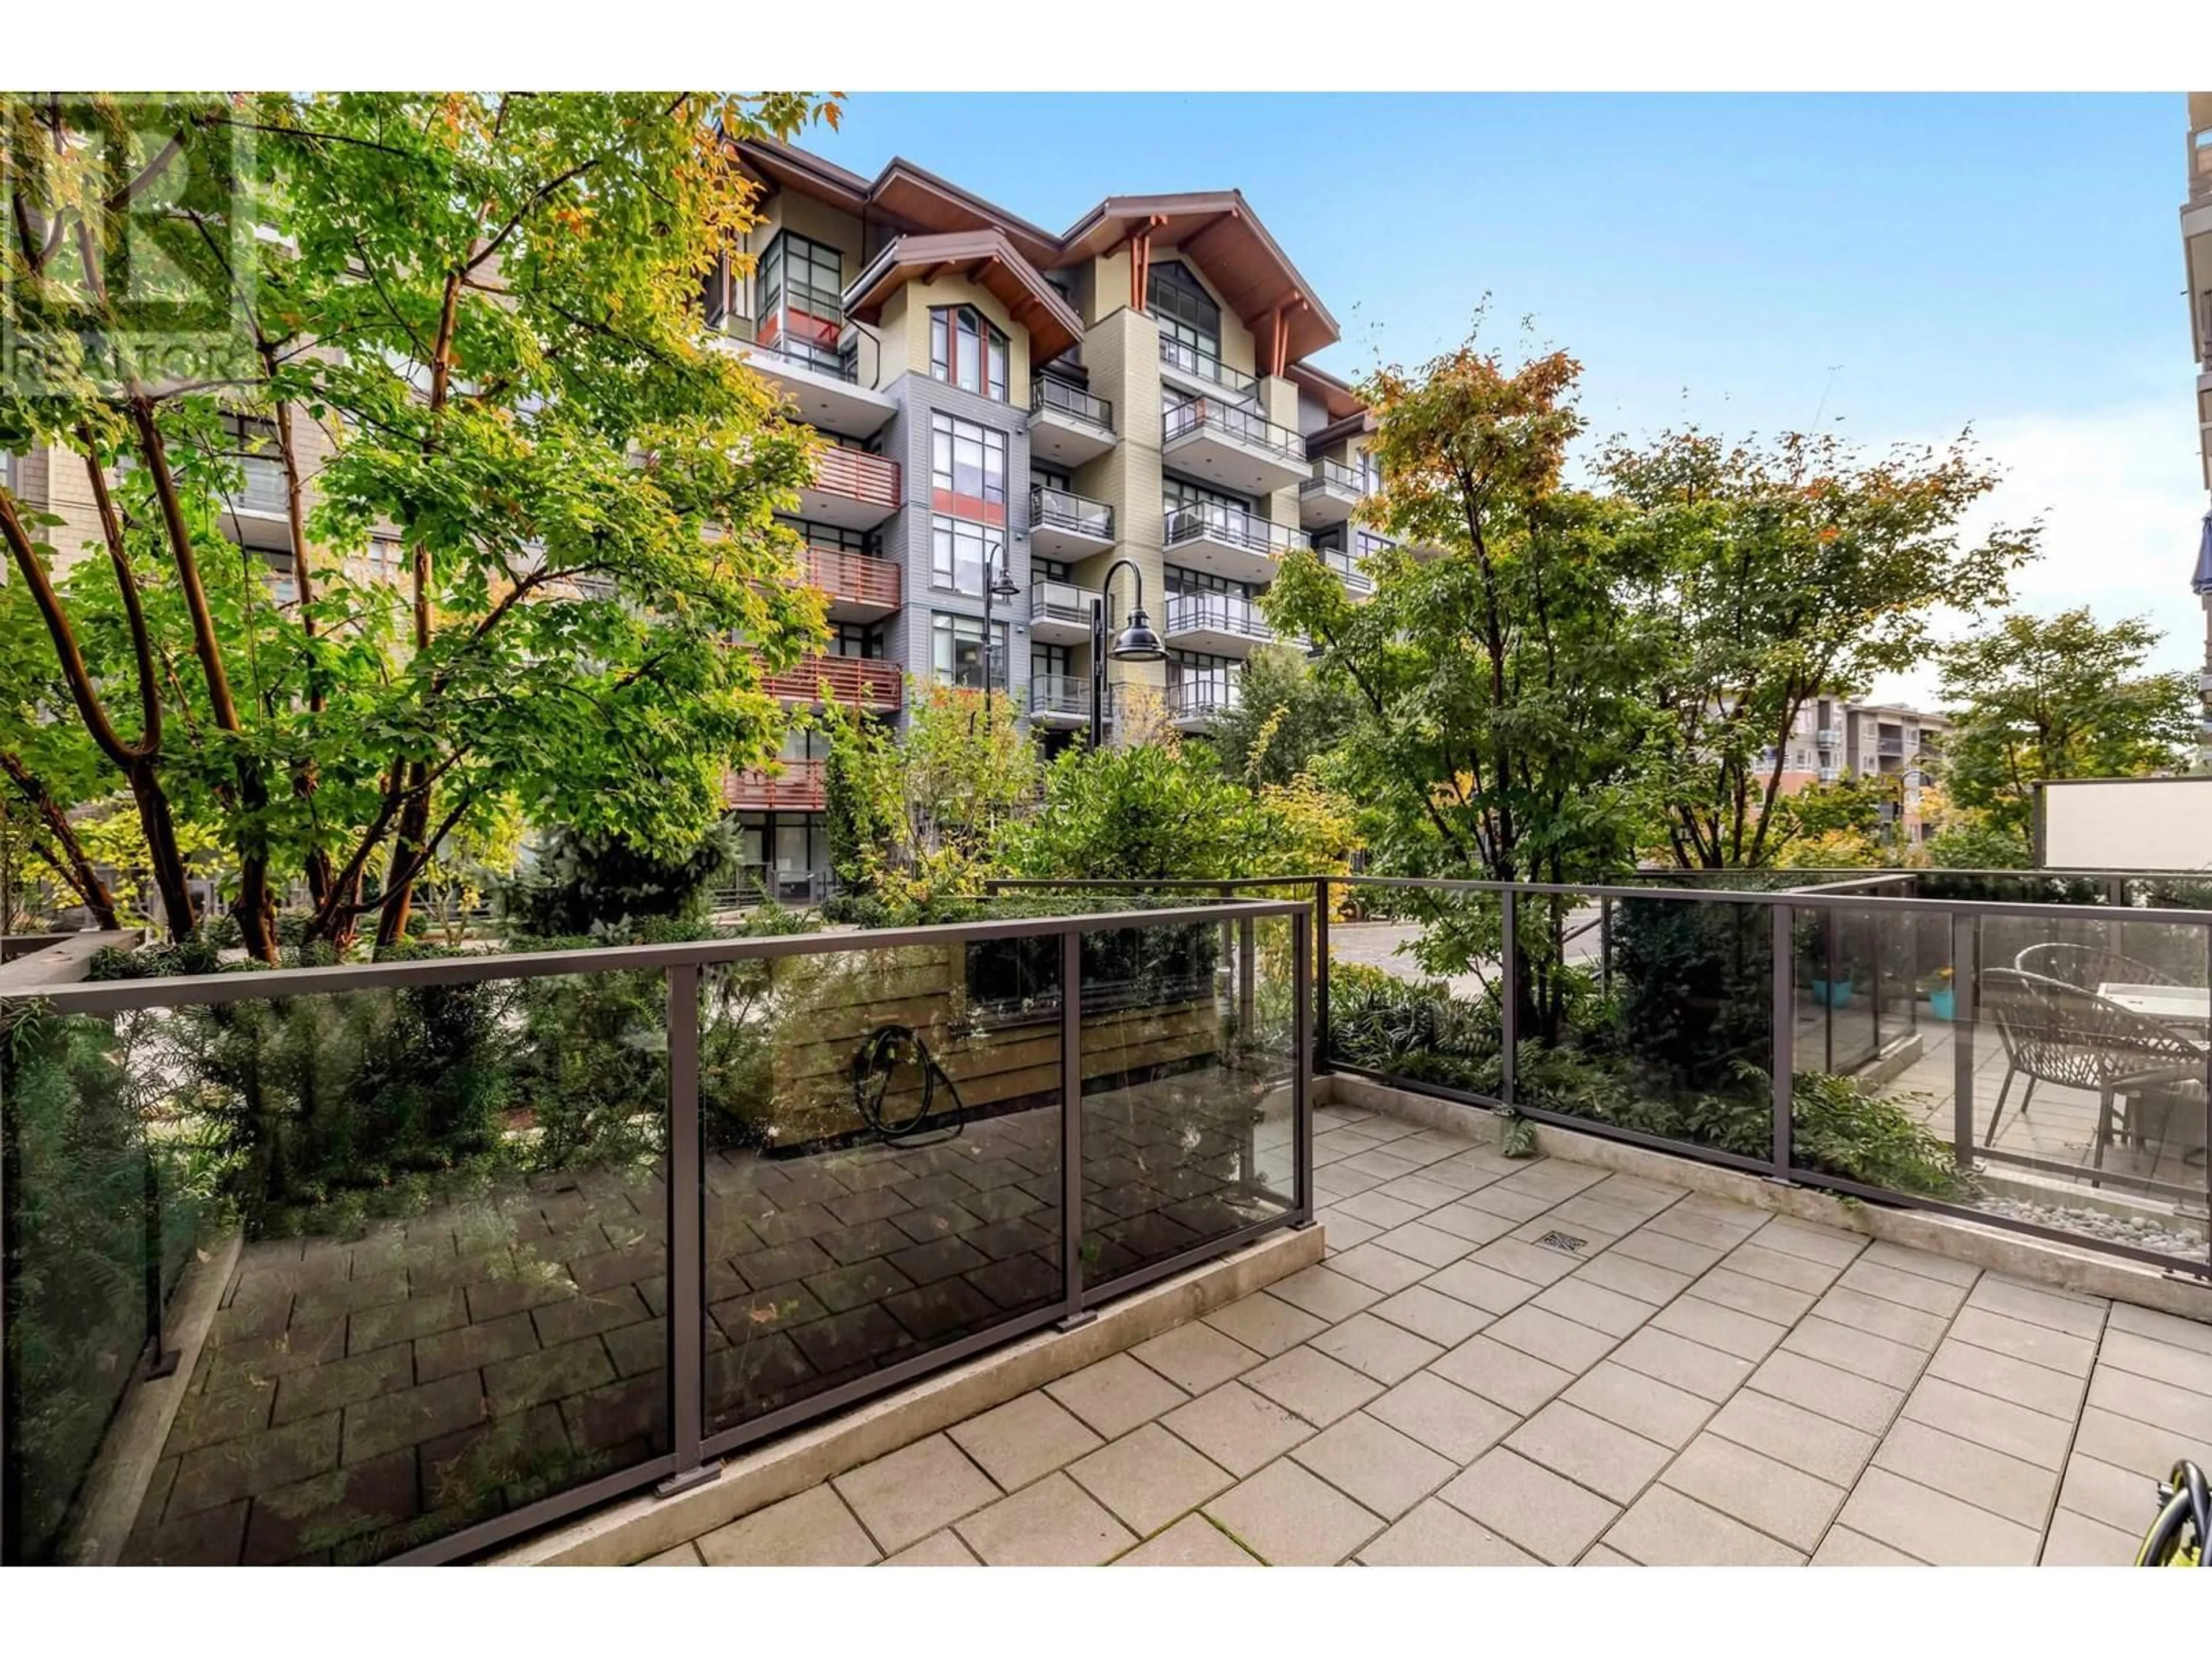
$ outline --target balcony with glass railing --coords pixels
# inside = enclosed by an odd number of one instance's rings
[[[1257,395],[1258,378],[1226,364],[1217,356],[1186,342],[1163,334],[1158,343],[1161,368],[1169,377],[1189,382],[1191,390],[1209,397],[1224,392],[1235,398],[1250,399]]]
[[[1099,591],[1048,578],[1032,581],[1030,591],[1030,629],[1032,641],[1047,644],[1073,645],[1090,641],[1095,609],[1103,600]]]
[[[1278,636],[1253,601],[1241,595],[1219,592],[1194,592],[1171,596],[1164,608],[1163,634],[1167,643],[1174,648],[1241,659],[1255,646],[1273,643]]]
[[[1170,511],[1164,520],[1164,548],[1167,562],[1191,569],[1206,570],[1236,581],[1263,583],[1273,580],[1278,561],[1286,553],[1312,545],[1305,532],[1292,526],[1276,524],[1241,509],[1209,502],[1193,502]]]
[[[1372,491],[1372,479],[1364,469],[1326,458],[1313,461],[1310,475],[1299,484],[1300,522],[1310,531],[1346,523],[1362,500]]]
[[[1067,491],[1038,484],[1032,486],[1030,495],[1030,533],[1033,552],[1044,557],[1062,561],[1082,558],[1110,547],[1115,538],[1113,507]]]
[[[1216,719],[1237,707],[1240,696],[1240,681],[1234,677],[1212,676],[1184,679],[1169,688],[1166,700],[1168,716],[1177,729],[1187,732],[1203,731]]]
[[[1115,441],[1113,404],[1055,375],[1040,374],[1033,378],[1029,431],[1032,457],[1066,469],[1081,465],[1109,451]]]
[[[1373,592],[1374,580],[1362,567],[1362,561],[1366,555],[1389,544],[1379,538],[1370,539],[1362,538],[1358,553],[1348,550],[1338,541],[1316,542],[1314,550],[1325,566],[1336,574],[1348,592],[1358,597]]]
[[[1093,688],[1088,677],[1068,674],[1031,675],[1026,713],[1032,724],[1066,728],[1086,725],[1091,718]]]
[[[768,339],[760,338],[761,325],[750,318],[732,310],[709,319],[714,340],[767,380],[795,404],[800,418],[824,430],[857,438],[872,437],[896,411],[896,405],[881,392],[861,384],[860,341],[846,347],[835,339],[818,337],[799,331],[769,328]]]
[[[1262,495],[1297,484],[1309,475],[1303,437],[1242,405],[1218,398],[1200,398],[1167,408],[1163,413],[1163,460],[1170,469],[1243,495]]]

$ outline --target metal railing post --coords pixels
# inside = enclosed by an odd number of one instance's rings
[[[1330,917],[1329,884],[1327,877],[1316,878],[1314,908],[1313,1036],[1312,1071],[1317,1073],[1329,1070],[1329,936]]]
[[[1510,887],[1501,890],[1501,1099],[1509,1108],[1516,1103],[1519,1002],[1519,959],[1516,893]]]
[[[1073,1329],[1097,1316],[1083,1308],[1083,1170],[1081,1035],[1081,931],[1078,926],[1061,933],[1060,963],[1062,1018],[1060,1047],[1063,1153],[1062,1233],[1064,1312],[1057,1328]]]
[[[1771,907],[1771,1098],[1772,1118],[1773,1179],[1787,1182],[1793,1165],[1795,1031],[1793,912],[1790,905],[1778,903]]]
[[[1969,914],[1954,914],[1951,919],[1951,953],[1954,973],[1953,1036],[1954,1106],[1954,1163],[1962,1170],[1971,1170],[1974,1162],[1973,1039],[1976,1014],[1976,954],[1975,918]]]
[[[1304,915],[1292,917],[1293,1024],[1293,1065],[1292,1078],[1295,1170],[1293,1195],[1297,1225],[1310,1224],[1313,1210],[1312,1176],[1313,1133],[1310,1082],[1313,1038],[1307,989],[1312,969],[1314,943]]]
[[[1613,902],[1610,897],[1601,898],[1600,922],[1601,977],[1601,994],[1609,998],[1612,991],[1613,972]]]
[[[668,1150],[666,1162],[669,1349],[672,1397],[672,1437],[677,1470],[656,1489],[665,1497],[714,1477],[720,1462],[703,1458],[703,1334],[706,1317],[704,1299],[703,1182],[698,1088],[700,969],[682,963],[667,969],[666,1019],[668,1046]]]

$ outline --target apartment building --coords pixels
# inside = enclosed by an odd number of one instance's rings
[[[868,179],[798,149],[763,142],[740,147],[763,190],[760,222],[708,283],[707,316],[721,341],[784,392],[829,443],[792,524],[807,542],[810,576],[827,596],[834,639],[826,657],[777,684],[794,706],[828,691],[886,721],[902,719],[904,675],[1009,694],[1048,750],[1086,740],[1094,702],[1093,615],[1104,611],[1110,636],[1140,607],[1168,649],[1164,661],[1105,663],[1108,728],[1133,694],[1159,699],[1175,726],[1196,732],[1236,701],[1243,660],[1273,636],[1255,604],[1288,550],[1313,547],[1355,592],[1370,586],[1359,566],[1376,541],[1351,517],[1375,482],[1364,447],[1372,421],[1347,387],[1305,361],[1340,337],[1328,310],[1237,191],[1108,198],[1054,234],[900,158]],[[737,775],[726,790],[754,861],[788,893],[817,886],[828,866],[819,738],[794,732],[781,773]]]
[[[2188,93],[2187,197],[2181,209],[2181,226],[2192,343],[2198,372],[2196,380],[2196,410],[2203,482],[2212,493],[2212,91]],[[2207,509],[2199,554],[2192,575],[2192,587],[2204,606],[2207,619],[2206,654],[2199,684],[2203,701],[2200,727],[2198,769],[2212,771],[2212,509]]]
[[[1909,844],[1928,840],[1934,831],[1920,815],[1923,791],[1934,781],[1933,769],[1952,722],[1944,716],[1902,705],[1861,703],[1830,695],[1809,699],[1799,712],[1783,757],[1782,790],[1789,793],[1817,783],[1830,784],[1850,780],[1875,780],[1881,784],[1881,821],[1885,827],[1894,826],[1899,840]],[[1773,763],[1771,748],[1762,755],[1762,769]]]

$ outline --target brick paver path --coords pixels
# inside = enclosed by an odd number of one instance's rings
[[[1948,1260],[1561,1160],[1510,1162],[1484,1144],[1352,1109],[1316,1113],[1328,1260],[1231,1306],[672,1551],[656,1565],[780,1563],[1481,1564],[2126,1563],[2153,1510],[2152,1486],[2176,1455],[2212,1455],[2212,1326],[2031,1285]]]

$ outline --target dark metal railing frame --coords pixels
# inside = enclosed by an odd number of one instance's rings
[[[1041,373],[1032,375],[1031,416],[1050,412],[1063,415],[1096,427],[1109,434],[1113,433],[1112,402],[1056,376]],[[1062,396],[1046,395],[1042,389],[1048,386],[1056,388]]]
[[[55,1014],[100,1014],[437,985],[653,970],[666,975],[670,1451],[392,1557],[392,1565],[428,1565],[463,1559],[647,1486],[667,1496],[715,1477],[724,1455],[895,1389],[1047,1326],[1086,1323],[1097,1306],[1284,1229],[1311,1225],[1313,1019],[1309,1000],[1316,955],[1309,902],[1240,900],[1224,896],[1215,903],[869,931],[441,958],[421,961],[22,987],[6,1000],[37,1003]],[[701,969],[742,962],[1048,936],[1060,938],[1063,1291],[1059,1300],[776,1411],[711,1434],[705,1428],[704,1163],[697,1088]],[[1237,933],[1244,1035],[1250,1035],[1257,922],[1288,921],[1292,944],[1292,1055],[1288,1082],[1296,1153],[1291,1204],[1280,1213],[1098,1284],[1082,1278],[1083,939],[1087,933],[1218,923]]]

